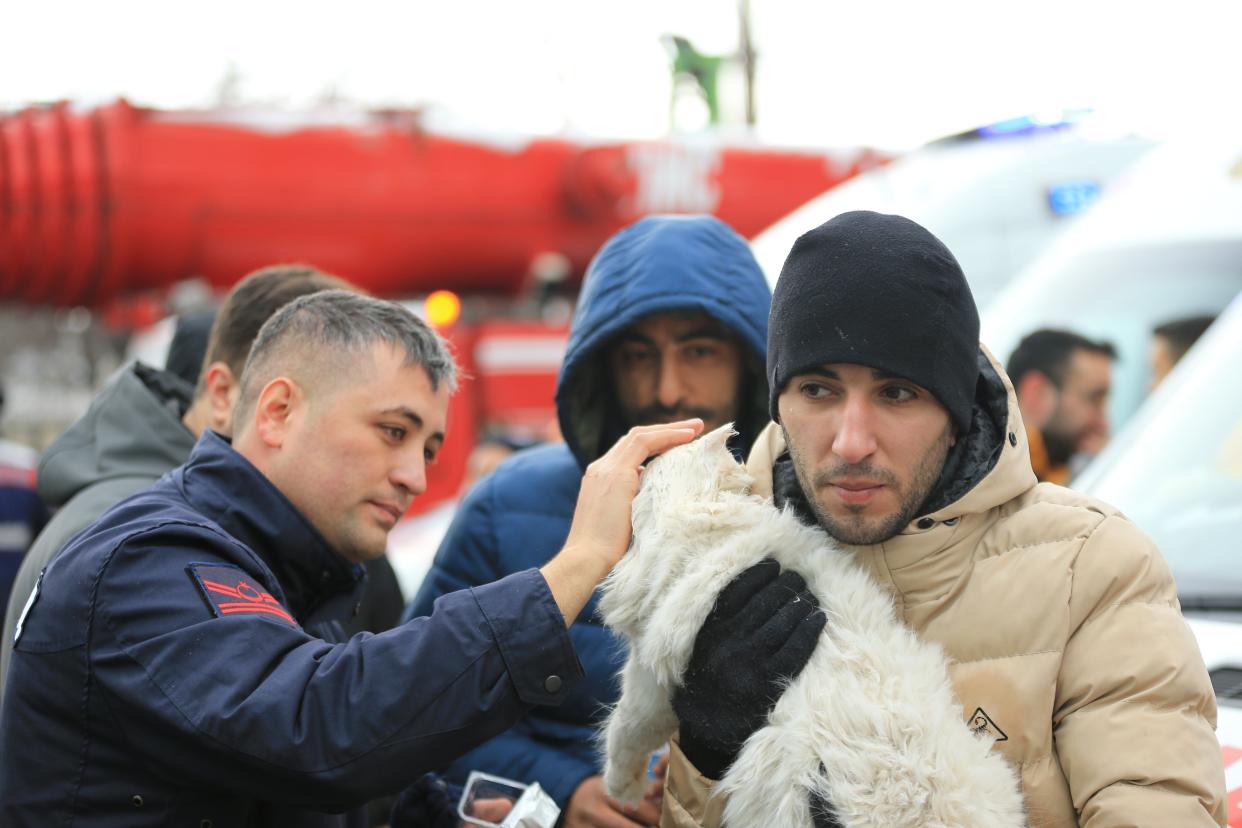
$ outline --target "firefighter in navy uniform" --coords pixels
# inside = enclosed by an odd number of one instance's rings
[[[557,703],[582,673],[566,629],[629,542],[629,505],[645,457],[695,436],[699,422],[634,430],[596,464],[584,486],[577,519],[563,553],[543,567],[440,599],[433,614],[378,635],[362,633],[344,642],[337,622],[356,603],[364,560],[383,553],[388,531],[425,485],[425,463],[439,447],[456,370],[442,340],[400,306],[341,291],[326,291],[291,302],[264,325],[243,374],[233,445],[211,431],[202,436],[187,464],[105,514],[46,569],[18,629],[0,725],[0,823],[7,825],[364,826],[366,801],[392,793],[513,724],[532,705]]]

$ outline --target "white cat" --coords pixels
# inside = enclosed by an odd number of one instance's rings
[[[632,804],[642,797],[649,754],[667,741],[678,725],[669,702],[688,665],[695,637],[723,588],[739,573],[768,556],[803,576],[829,618],[807,666],[781,696],[765,726],[751,736],[715,790],[729,795],[724,822],[733,828],[812,828],[810,792],[830,803],[844,828],[1015,828],[1026,824],[1017,778],[1002,756],[991,751],[991,739],[972,734],[951,691],[945,656],[938,646],[920,640],[898,620],[891,598],[828,537],[749,493],[750,477],[724,446],[732,431],[728,425],[656,459],[647,466],[633,510],[634,537],[629,552],[605,582],[601,607],[605,622],[628,638],[631,653],[622,673],[622,694],[605,727],[606,785],[612,796]]]

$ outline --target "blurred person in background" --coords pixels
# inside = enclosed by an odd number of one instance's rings
[[[512,442],[501,437],[489,436],[479,441],[473,449],[467,459],[466,468],[461,490],[463,496],[477,483],[491,474],[507,459],[514,454],[517,448]]]
[[[402,790],[413,779],[508,727],[535,705],[556,705],[583,674],[566,629],[627,548],[640,467],[648,457],[694,438],[703,426],[697,420],[633,429],[587,471],[565,548],[546,566],[440,599],[434,614],[378,635],[345,636],[338,622],[354,606],[364,581],[362,561],[385,554],[388,532],[427,486],[426,467],[441,449],[457,369],[443,339],[404,307],[341,289],[301,296],[278,310],[259,332],[238,384],[230,441],[208,429],[183,465],[109,511],[75,538],[44,571],[17,633],[6,701],[0,715],[0,819],[6,826],[81,825],[246,825],[355,828],[364,824],[366,801]],[[441,818],[413,823],[422,828],[456,823],[449,797],[441,796]]]
[[[734,451],[743,456],[767,419],[763,364],[770,290],[745,240],[714,217],[647,217],[612,237],[594,258],[583,283],[556,392],[559,422],[565,441],[518,453],[472,490],[461,505],[408,615],[429,615],[440,595],[489,582],[549,560],[566,540],[584,469],[630,427],[700,417],[708,429],[735,422]],[[616,675],[624,661],[623,643],[602,626],[593,597],[570,631],[586,672],[586,680],[557,709],[539,708],[512,729],[456,761],[448,770],[449,778],[460,783],[474,769],[529,783],[538,782],[563,808],[563,827],[652,825],[659,821],[659,785],[637,811],[625,811],[604,792],[595,735],[603,710],[618,698]]]
[[[144,489],[187,460],[196,441],[208,428],[224,435],[230,434],[239,378],[255,337],[266,320],[292,299],[321,290],[348,287],[345,281],[303,265],[280,265],[258,270],[238,283],[227,296],[210,331],[205,354],[197,357],[204,367],[196,388],[174,373],[135,363],[122,370],[94,399],[88,411],[48,447],[39,462],[38,492],[45,502],[59,509],[22,560],[5,615],[3,639],[0,643],[0,699],[2,703],[15,627],[42,571],[71,538],[120,501]],[[192,363],[195,335],[173,335],[182,345],[176,365]],[[382,599],[389,605],[383,614],[389,627],[399,619],[401,601],[398,597]],[[384,596],[383,588],[370,593]]]
[[[1007,370],[1015,389],[1029,440],[1032,466],[1039,481],[1067,485],[1080,464],[1104,449],[1110,434],[1108,406],[1112,380],[1112,367],[1118,355],[1111,343],[1094,341],[1073,332],[1053,329],[1040,329],[1024,337],[1008,359]]]
[[[214,309],[190,312],[180,315],[177,319],[173,336],[168,347],[165,363],[165,370],[181,378],[192,387],[197,386],[210,340],[211,332],[217,313]]]
[[[33,541],[48,521],[47,509],[35,490],[35,467],[37,452],[26,446],[0,438],[0,612],[5,612],[8,597],[23,558]],[[5,400],[4,388],[0,384],[0,418],[2,420]]]
[[[1169,321],[1156,327],[1153,331],[1150,354],[1151,386],[1153,390],[1159,385],[1194,344],[1212,324],[1216,317],[1203,315]]]

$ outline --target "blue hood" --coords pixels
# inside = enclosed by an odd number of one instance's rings
[[[601,347],[639,320],[654,313],[700,310],[730,328],[744,348],[746,369],[738,418],[739,448],[744,453],[767,420],[767,390],[764,367],[771,290],[745,240],[725,224],[712,216],[657,216],[642,219],[611,238],[594,258],[583,282],[558,383],[556,401],[561,429],[567,444],[583,467],[600,455],[625,430],[601,356]]]

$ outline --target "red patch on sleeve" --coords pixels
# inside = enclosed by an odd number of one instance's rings
[[[199,587],[209,606],[217,617],[244,614],[264,615],[281,619],[296,627],[297,623],[287,610],[271,594],[257,586],[254,581],[239,567],[227,564],[191,563],[187,568]]]

